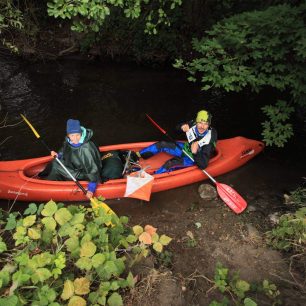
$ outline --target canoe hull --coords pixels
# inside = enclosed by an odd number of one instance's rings
[[[37,173],[44,169],[46,164],[52,160],[50,156],[45,157],[14,161],[4,161],[0,162],[0,198],[5,199],[23,201],[48,201],[51,199],[55,201],[83,201],[87,199],[82,192],[72,181],[49,181],[37,179]],[[227,139],[218,141],[217,146],[217,155],[211,159],[209,164],[206,170],[214,177],[231,171],[243,165],[262,151],[264,147],[262,142],[241,137]],[[152,192],[158,192],[179,187],[201,181],[207,179],[207,176],[195,166],[190,167],[163,174],[154,175],[154,180]],[[96,191],[95,196],[101,196],[108,199],[120,198],[124,196],[126,185],[126,179],[121,179],[111,180],[103,184],[99,184]],[[149,159],[140,161],[142,168],[149,167],[147,172],[152,172],[168,159],[171,158],[168,154],[161,153]],[[99,147],[100,151],[121,150],[138,150],[153,143],[153,142],[138,143],[114,145]],[[79,182],[86,188],[87,182]]]

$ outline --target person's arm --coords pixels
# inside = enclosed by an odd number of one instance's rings
[[[209,144],[204,146],[200,149],[198,151],[196,154],[193,154],[196,165],[201,169],[205,169],[208,165],[211,154],[213,150],[213,145],[211,144]]]
[[[50,152],[50,153],[53,158],[57,158],[56,157],[61,160],[63,158],[64,152],[63,154],[65,147],[66,143],[66,139],[63,143],[62,147],[57,151],[59,152],[53,151]]]
[[[88,178],[89,182],[87,189],[88,190],[86,196],[89,198],[91,198],[95,192],[98,184],[101,180],[100,173],[101,168],[99,164],[100,162],[100,154],[98,150],[93,143],[88,143],[86,148],[83,148],[82,161],[84,169]]]
[[[58,152],[54,151],[51,151],[50,153],[53,158],[55,158],[62,159],[63,155],[63,146]]]
[[[183,122],[179,123],[176,127],[176,130],[181,132],[183,131],[185,133],[195,124],[193,120],[189,120],[191,121]]]
[[[87,187],[87,191],[86,195],[89,199],[92,198],[94,193],[95,193],[97,186],[97,182],[89,182]]]
[[[80,157],[83,165],[83,169],[87,176],[88,176],[88,180],[92,182],[99,182],[100,180],[100,175],[101,165],[100,154],[97,148],[95,147],[93,143],[86,143],[82,148],[82,152]]]
[[[196,153],[193,153],[195,164],[201,169],[205,169],[208,165],[210,159],[215,149],[216,144],[217,140],[217,133],[215,129],[213,128],[212,127],[211,134],[212,132],[211,138],[209,144],[205,145],[202,147],[197,149]],[[195,146],[198,145],[196,141],[195,143],[191,144]]]

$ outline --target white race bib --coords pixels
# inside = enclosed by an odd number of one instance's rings
[[[211,130],[208,130],[208,133],[199,141],[198,142],[199,147],[201,147],[210,143],[211,137]]]
[[[190,143],[196,139],[196,135],[193,129],[195,127],[190,128],[186,133],[186,136],[189,143]]]
[[[196,126],[192,126],[186,133],[186,136],[189,143],[190,143],[196,139],[197,138],[195,130]],[[201,147],[210,143],[211,137],[211,130],[208,130],[208,131],[204,137],[200,140],[198,142],[199,147]]]

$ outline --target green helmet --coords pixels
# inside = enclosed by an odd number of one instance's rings
[[[198,112],[196,118],[196,122],[198,123],[202,122],[206,122],[210,124],[211,124],[211,120],[212,116],[209,112],[205,110],[202,110]]]

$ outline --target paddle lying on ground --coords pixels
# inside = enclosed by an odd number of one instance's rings
[[[201,169],[206,176],[216,185],[217,189],[217,191],[220,197],[225,203],[227,205],[236,213],[238,214],[245,210],[247,206],[246,202],[234,189],[227,185],[222,183],[217,182],[206,170],[202,169]],[[178,146],[175,140],[163,129],[147,114],[146,115],[147,117],[153,125],[157,127],[164,135],[168,137],[170,141],[174,143]],[[188,154],[185,150],[183,150],[184,154],[188,157],[194,162],[194,161],[193,157]]]
[[[106,213],[111,215],[116,213],[106,204],[106,203],[98,201],[98,200],[92,197],[90,200],[93,208],[95,208],[99,207],[103,208]],[[87,192],[86,190],[80,183],[70,172],[60,160],[56,157],[54,158],[65,171],[69,176],[81,190],[84,194],[85,196]],[[33,126],[32,125],[24,115],[20,114],[24,121],[26,122],[33,132],[37,139],[39,139],[41,142],[49,152],[51,152],[50,148],[48,146],[40,136]]]

